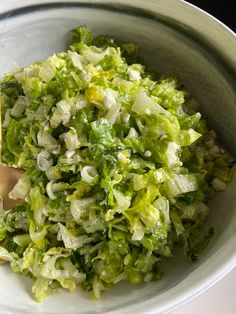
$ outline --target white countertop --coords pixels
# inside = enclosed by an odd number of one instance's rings
[[[171,314],[232,314],[236,313],[236,266],[233,270],[221,279],[210,288],[202,294],[184,305],[176,310],[171,312]]]

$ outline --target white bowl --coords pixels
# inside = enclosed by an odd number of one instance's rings
[[[236,93],[235,89],[236,59],[236,38],[233,32],[211,16],[184,1],[172,0],[124,0],[94,1],[26,0],[0,0],[0,77],[6,72],[14,69],[14,63],[23,66],[38,60],[42,60],[51,54],[65,49],[68,42],[68,30],[85,23],[96,34],[107,34],[124,41],[135,41],[141,44],[142,54],[152,69],[160,71],[177,73],[184,85],[201,104],[201,109],[225,146],[235,155],[236,151]],[[165,313],[196,296],[233,268],[236,264],[236,177],[225,191],[217,194],[211,204],[212,210],[205,227],[215,226],[215,237],[198,263],[190,264],[179,253],[175,258],[164,265],[164,276],[160,281],[134,287],[122,282],[103,295],[102,301],[91,301],[86,293],[79,290],[75,293],[70,294],[60,291],[40,305],[33,300],[30,290],[31,281],[11,272],[7,265],[0,266],[0,313],[38,313],[42,314],[63,313],[73,314],[108,313],[118,314],[135,313]]]

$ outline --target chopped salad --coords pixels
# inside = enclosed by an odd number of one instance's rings
[[[196,260],[213,235],[212,228],[207,235],[201,235],[201,227],[209,211],[207,202],[215,191],[223,190],[232,175],[231,158],[216,142],[216,134],[208,129],[205,121],[196,109],[196,103],[182,87],[174,76],[158,76],[147,71],[139,56],[137,43],[120,43],[106,36],[93,37],[88,28],[84,26],[74,30],[72,43],[68,51],[55,54],[43,62],[38,62],[5,75],[0,84],[0,95],[2,126],[2,160],[4,164],[22,169],[24,173],[10,193],[10,198],[22,200],[10,210],[0,210],[0,259],[10,262],[12,270],[34,280],[32,291],[37,301],[42,301],[60,287],[72,292],[80,284],[85,291],[92,291],[95,298],[100,298],[101,293],[122,280],[135,284],[161,279],[162,271],[159,262],[166,258],[174,258],[173,249],[178,242],[190,260]]]

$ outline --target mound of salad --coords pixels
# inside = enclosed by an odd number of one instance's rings
[[[232,175],[232,165],[230,156],[216,144],[216,134],[208,129],[205,121],[195,109],[196,103],[181,86],[174,76],[162,76],[148,72],[139,57],[138,45],[133,43],[122,44],[106,36],[93,37],[88,28],[83,26],[73,30],[72,43],[67,52],[62,52],[49,57],[45,62],[38,62],[5,75],[0,84],[2,129],[2,160],[4,164],[22,169],[23,175],[10,193],[10,198],[22,200],[11,209],[0,211],[0,259],[10,262],[13,271],[32,278],[34,282],[32,290],[37,301],[42,301],[60,287],[73,292],[79,284],[85,291],[92,291],[94,298],[100,298],[101,293],[122,280],[135,284],[159,280],[162,274],[160,262],[173,256],[173,249],[180,244],[190,260],[196,260],[213,235],[213,229],[202,235],[201,228],[209,210],[207,203],[215,191],[223,190]]]

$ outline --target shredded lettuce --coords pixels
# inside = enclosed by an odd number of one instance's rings
[[[180,86],[175,77],[160,77],[155,80],[140,61],[137,43],[120,43],[107,36],[94,37],[85,25],[72,31],[72,43],[68,51],[55,54],[48,59],[7,74],[0,83],[2,130],[2,160],[6,165],[20,168],[25,172],[8,196],[14,199],[21,199],[20,203],[8,211],[0,211],[0,259],[10,262],[13,271],[30,277],[35,280],[32,290],[36,300],[40,302],[61,287],[72,292],[79,284],[87,291],[93,291],[94,298],[100,298],[102,292],[123,279],[133,284],[161,279],[160,259],[172,257],[175,243],[181,243],[184,251],[190,260],[196,260],[209,242],[213,234],[212,230],[201,239],[201,227],[209,211],[207,203],[214,191],[223,190],[232,176],[231,157],[217,145],[215,132],[209,131],[200,113],[193,111],[191,98]]]

